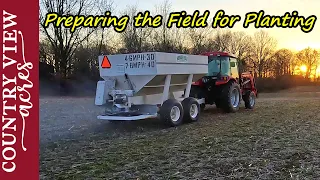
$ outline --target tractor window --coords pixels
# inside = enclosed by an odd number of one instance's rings
[[[221,75],[225,76],[230,74],[230,68],[229,57],[223,56],[209,56],[208,59],[208,76],[216,76],[220,71],[221,68]]]
[[[239,78],[239,72],[238,68],[237,64],[238,66],[237,59],[232,57],[230,58],[230,62],[231,76],[234,78]]]
[[[229,58],[227,57],[222,61],[220,62],[222,63],[221,70],[221,75],[224,76],[229,76],[230,74],[230,65]]]

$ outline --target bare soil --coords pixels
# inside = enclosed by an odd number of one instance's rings
[[[59,98],[48,97],[40,99],[40,179],[47,179],[201,179],[320,179],[320,92],[316,89],[312,91],[285,91],[277,93],[260,94],[255,110],[246,110],[243,105],[238,113],[224,114],[213,106],[206,109],[198,123],[185,124],[175,128],[167,128],[158,120],[147,120],[134,122],[112,123],[105,121],[96,120],[96,116],[102,113],[104,109],[94,106],[94,97],[80,98],[63,97]]]

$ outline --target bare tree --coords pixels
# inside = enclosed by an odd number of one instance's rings
[[[43,63],[45,63],[50,65],[54,65],[54,64],[53,58],[52,53],[53,55],[51,45],[48,41],[44,40],[42,40],[39,45],[39,61]]]
[[[252,51],[250,59],[251,63],[252,63],[255,70],[255,73],[257,73],[258,77],[263,77],[267,75],[269,62],[271,62],[273,53],[274,53],[277,43],[278,42],[265,31],[261,30],[254,34],[252,44]]]
[[[232,32],[230,30],[218,29],[215,35],[214,40],[214,49],[218,50],[219,51],[229,51],[230,49],[230,45],[232,41]]]
[[[146,27],[142,28],[138,28],[134,27],[134,16],[136,16],[139,11],[138,10],[136,6],[130,6],[125,10],[124,14],[125,14],[129,15],[130,19],[130,21],[126,29],[123,33],[120,34],[120,38],[122,41],[127,52],[140,52],[149,50],[150,46],[148,42],[150,36],[152,31],[152,28]]]
[[[85,15],[89,13],[94,12],[95,4],[92,0],[42,0],[40,4],[40,22],[41,32],[44,37],[50,42],[54,55],[55,65],[56,71],[60,72],[62,78],[65,79],[72,67],[71,61],[75,51],[77,47],[83,43],[94,31],[94,29],[86,29],[86,32],[82,27],[78,27],[73,33],[68,29],[61,26],[53,26],[45,27],[44,21],[46,13],[56,13],[59,15],[68,15],[66,14],[75,15]]]
[[[226,51],[233,54],[237,56],[240,69],[242,72],[245,68],[246,62],[248,62],[251,54],[252,42],[252,38],[245,33],[244,32],[238,31],[233,32],[230,30],[223,30],[219,29],[216,34],[214,38],[214,49],[221,51]]]
[[[111,39],[110,38],[111,31],[108,29],[104,27],[100,28],[96,32],[96,36],[99,36],[100,33],[100,40],[96,42],[100,43],[98,45],[98,54],[107,53],[106,50],[107,49],[109,48],[107,40]],[[96,0],[97,7],[99,11],[100,14],[104,14],[107,11],[112,12],[114,9],[114,1],[112,0]]]
[[[183,53],[189,53],[189,50],[187,46],[186,45],[187,37],[185,31],[187,29],[178,28],[174,27],[170,29],[170,40],[172,48],[170,52]]]
[[[231,32],[231,39],[229,40],[229,44],[228,51],[233,54],[237,56],[239,65],[240,71],[244,71],[245,67],[244,67],[248,61],[250,54],[252,42],[252,38],[244,32],[241,31]]]
[[[274,57],[273,69],[274,69],[275,76],[278,77],[283,75],[287,75],[291,74],[291,65],[294,55],[289,49],[281,49],[277,51],[276,51],[273,57]]]
[[[205,51],[209,51],[210,47],[210,43],[212,40],[213,29],[210,27],[206,28],[196,28],[190,29],[188,30],[188,34],[191,46],[191,52],[194,54],[199,54]]]
[[[172,39],[173,32],[172,34],[174,28],[167,28],[166,25],[171,9],[171,5],[169,1],[170,0],[164,0],[161,5],[156,6],[156,12],[157,14],[162,15],[163,19],[162,20],[162,26],[158,28],[154,31],[152,35],[153,39],[153,46],[154,50],[158,51],[169,52],[174,52],[175,47],[175,43],[173,37]]]
[[[320,53],[315,49],[313,49],[309,47],[298,52],[297,55],[298,58],[303,65],[306,65],[307,69],[306,74],[306,78],[310,78],[311,75],[313,70],[316,71],[318,63],[319,63],[319,59]]]

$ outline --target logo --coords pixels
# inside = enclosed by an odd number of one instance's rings
[[[33,69],[33,63],[28,61],[25,55],[25,43],[22,31],[17,29],[18,23],[15,21],[18,15],[10,14],[9,12],[3,11],[3,39],[2,43],[3,49],[3,66],[1,70],[3,79],[2,86],[3,111],[2,118],[2,139],[1,143],[2,155],[2,170],[11,173],[22,163],[15,159],[21,155],[21,151],[19,151],[18,142],[24,153],[27,149],[24,144],[25,132],[27,125],[27,121],[34,121],[34,119],[30,119],[29,115],[33,105],[31,101],[34,97],[31,96],[31,91],[33,88],[33,83],[30,79],[31,72]],[[11,73],[16,71],[19,73]],[[20,125],[21,129],[17,129]]]
[[[188,62],[187,56],[183,55],[178,55],[176,59],[176,61],[180,63],[184,63]]]
[[[111,68],[111,64],[107,56],[104,56],[103,61],[102,59],[101,67],[104,68]]]

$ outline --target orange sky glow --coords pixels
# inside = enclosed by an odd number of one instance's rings
[[[298,11],[299,15],[307,17],[311,15],[319,16],[320,14],[319,8],[320,4],[320,0],[281,0],[283,1],[275,0],[262,1],[252,0],[214,0],[216,1],[208,0],[195,1],[193,0],[171,0],[172,11],[180,11],[184,10],[191,14],[194,10],[199,10],[201,14],[206,10],[211,11],[209,19],[210,19],[214,16],[215,12],[221,9],[225,11],[227,15],[240,15],[243,19],[235,25],[233,29],[239,31],[244,31],[251,35],[259,29],[254,29],[253,24],[247,29],[242,27],[245,14],[252,11],[257,12],[261,10],[265,10],[265,14],[282,16],[286,12]],[[277,48],[286,48],[294,50],[300,50],[308,47],[320,49],[320,22],[316,22],[313,30],[309,33],[302,32],[300,28],[268,28],[270,29],[263,28],[261,29],[267,30],[272,36],[278,40]],[[150,10],[151,12],[155,9],[154,5],[163,2],[158,0],[122,0],[121,3],[116,1],[116,9],[124,9],[128,5],[136,5],[139,10]]]

